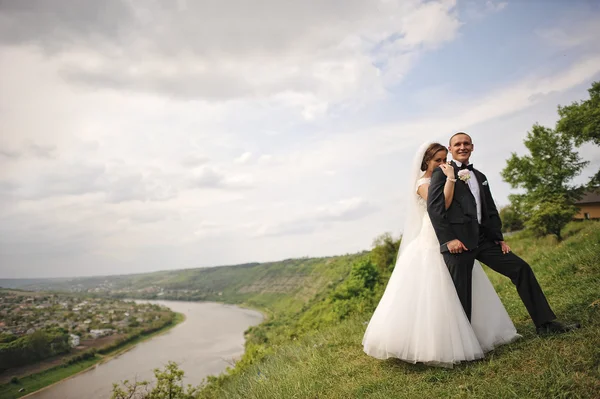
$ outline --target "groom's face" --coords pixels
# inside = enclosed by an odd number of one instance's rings
[[[469,159],[474,147],[469,136],[465,134],[459,134],[452,137],[449,148],[451,154],[453,159],[462,163],[468,163]]]

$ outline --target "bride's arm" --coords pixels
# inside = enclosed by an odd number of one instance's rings
[[[431,184],[425,183],[419,186],[417,190],[418,195],[424,199],[426,202],[427,200],[428,194],[428,190],[430,185]]]
[[[447,178],[444,187],[445,208],[448,209],[450,206],[452,202],[454,194],[455,180],[454,181]]]
[[[453,199],[454,191],[454,181],[447,179],[444,188],[445,209],[449,208]],[[426,201],[427,201],[429,185],[425,183],[419,186],[417,193]]]
[[[449,251],[446,244],[453,240],[457,239],[456,235],[449,222],[446,216],[444,189],[446,177],[440,168],[436,168],[433,172],[431,179],[428,195],[427,204],[427,211],[441,246],[440,248],[442,252]]]
[[[445,209],[449,208],[452,202],[454,194],[454,190],[456,179],[454,176],[454,171],[453,167],[447,164],[442,164],[440,167],[446,176],[446,180],[443,191],[444,193],[445,205]]]

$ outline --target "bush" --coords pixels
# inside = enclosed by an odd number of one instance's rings
[[[188,384],[186,389],[183,384],[184,371],[180,370],[177,364],[170,361],[165,367],[164,371],[155,368],[154,373],[156,381],[151,389],[150,383],[146,381],[130,383],[128,380],[122,382],[121,386],[117,384],[113,384],[112,399],[163,399],[193,399],[197,398],[198,388]]]
[[[87,350],[78,355],[74,356],[67,360],[65,364],[69,365],[85,360],[95,357],[97,351],[95,348],[91,348],[93,349]]]
[[[353,264],[349,278],[342,284],[337,287],[333,292],[331,296],[333,300],[345,300],[360,296],[369,295],[371,290],[372,291],[378,281],[379,275],[379,271],[369,259],[366,259]]]

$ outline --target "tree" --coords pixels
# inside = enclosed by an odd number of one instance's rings
[[[117,384],[113,384],[113,389],[111,399],[193,399],[197,397],[199,387],[194,387],[188,384],[186,389],[183,384],[184,371],[180,369],[175,362],[170,361],[165,367],[164,371],[157,369],[154,370],[156,381],[153,385],[147,381],[135,381],[132,383],[127,380],[123,381],[121,385]]]
[[[373,242],[373,248],[371,252],[371,259],[375,264],[380,272],[393,268],[395,263],[400,243],[400,239],[394,240],[392,236],[389,232],[387,232],[375,238]]]
[[[586,142],[590,142],[596,145],[600,145],[600,82],[594,82],[588,91],[590,95],[590,99],[579,102],[574,102],[570,105],[562,107],[558,106],[558,112],[560,116],[556,129],[560,133],[574,140],[574,143],[579,146]],[[600,169],[591,179],[588,186],[592,188],[600,187]]]
[[[594,82],[588,91],[590,95],[590,99],[579,102],[574,102],[570,105],[558,108],[560,119],[557,124],[557,131],[568,136],[573,139],[576,145],[578,146],[585,142],[591,142],[600,146],[600,82]]]
[[[551,129],[535,124],[525,139],[524,143],[530,154],[519,157],[515,152],[507,161],[507,165],[501,173],[503,178],[514,188],[524,188],[525,193],[510,196],[511,201],[522,210],[526,220],[526,226],[531,228],[539,234],[546,232],[553,232],[560,240],[560,231],[576,212],[574,202],[581,196],[583,188],[571,185],[572,179],[577,176],[588,163],[582,160],[574,149],[572,138]]]
[[[522,215],[516,208],[513,204],[501,208],[499,212],[502,223],[502,228],[503,232],[511,232],[521,230],[524,228],[524,221]]]

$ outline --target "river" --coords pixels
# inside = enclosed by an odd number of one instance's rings
[[[186,320],[163,334],[141,343],[130,350],[114,358],[87,371],[42,390],[27,396],[28,399],[83,399],[106,399],[111,397],[112,383],[124,380],[152,380],[154,368],[162,368],[169,361],[175,361],[185,373],[184,384],[199,385],[206,376],[219,374],[236,359],[243,355],[244,343],[243,333],[248,327],[259,324],[262,320],[262,315],[258,312],[229,305],[201,302],[161,301],[139,301],[161,304],[186,316]]]

